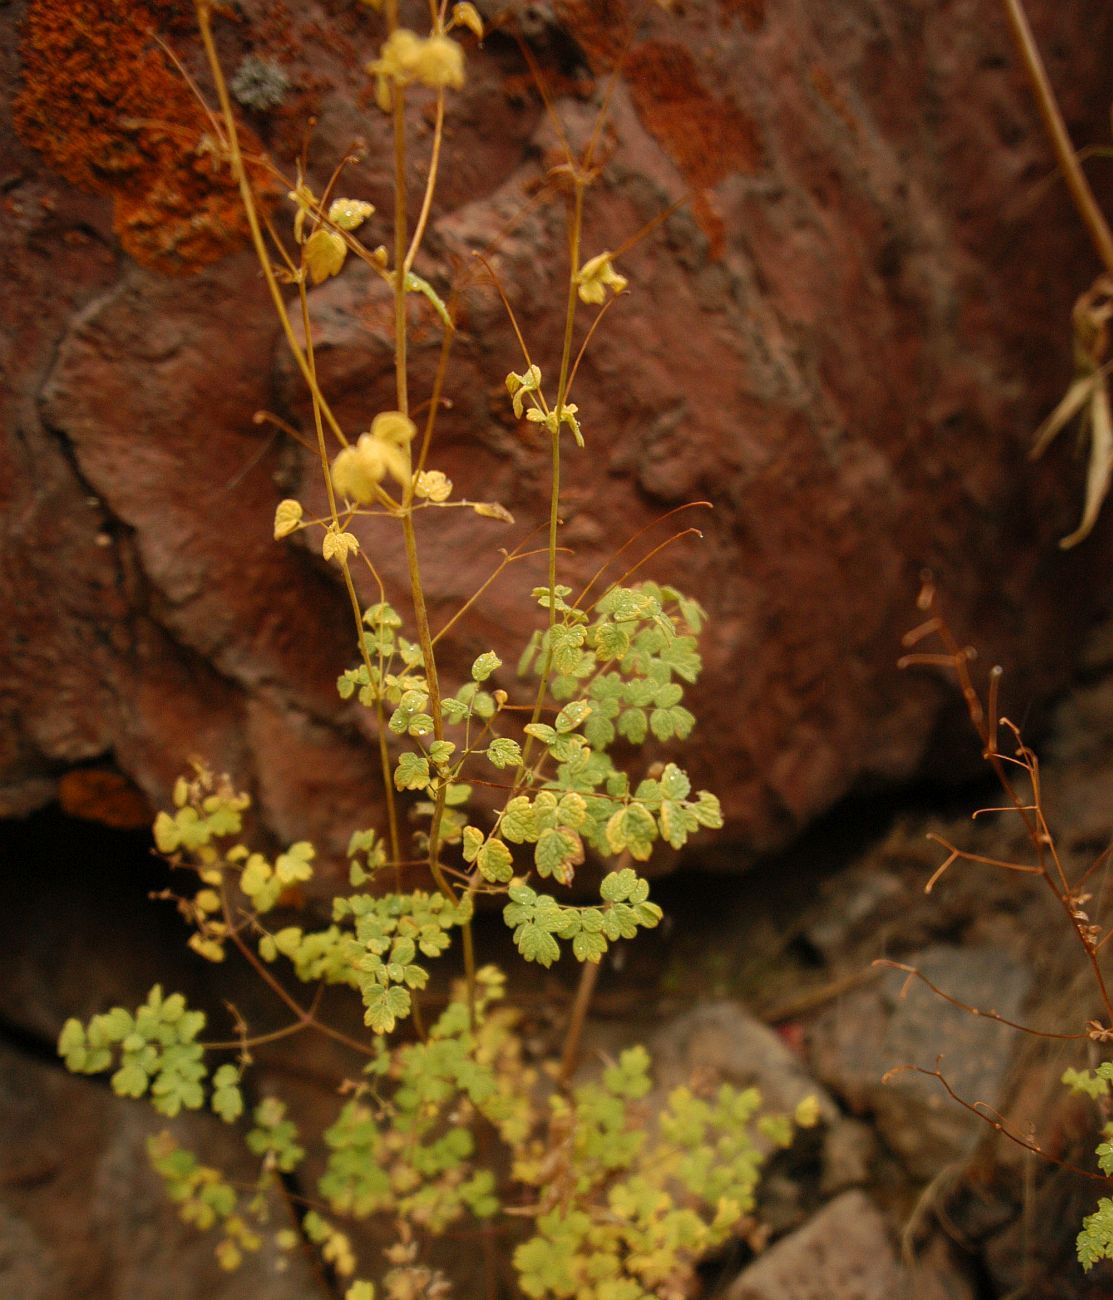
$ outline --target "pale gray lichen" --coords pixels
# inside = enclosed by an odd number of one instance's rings
[[[290,86],[290,79],[281,66],[270,60],[254,54],[249,54],[241,62],[230,83],[232,93],[238,102],[247,108],[259,111],[266,111],[277,107],[282,101]]]

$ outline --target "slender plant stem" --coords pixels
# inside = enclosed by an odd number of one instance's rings
[[[552,435],[551,458],[551,485],[548,534],[549,638],[542,665],[531,722],[539,722],[548,690],[552,667],[552,633],[556,623],[556,590],[559,518],[560,474],[560,441],[561,419],[571,371],[574,328],[578,290],[577,278],[579,267],[585,181],[577,173],[569,225],[569,281],[561,362],[555,411],[556,427]],[[527,736],[515,785],[519,784],[528,767],[533,741],[532,734]]]
[[[286,990],[245,942],[233,920],[226,893],[222,885],[221,892],[222,912],[229,936],[241,954],[258,976],[302,1023],[343,1044],[363,1056],[370,1056],[374,1054],[366,1045],[333,1028],[323,1021],[316,1019],[312,1009],[303,1008]]]
[[[567,1091],[579,1060],[579,1052],[583,1029],[598,979],[601,963],[586,961],[581,964],[580,978],[570,1015],[561,1057],[557,1084]]]
[[[1040,52],[1036,43],[1021,0],[1002,0],[1013,37],[1029,78],[1037,105],[1060,169],[1075,205],[1086,227],[1096,251],[1107,273],[1113,276],[1113,233],[1093,193],[1073,146]]]
[[[203,45],[217,94],[228,142],[229,158],[238,186],[253,246],[290,350],[331,431],[344,446],[348,441],[317,386],[309,367],[305,353],[298,341],[270,260],[249,178],[243,161],[235,118],[227,86],[216,50],[211,27],[211,0],[197,0],[196,8]]]
[[[392,106],[394,169],[394,279],[395,370],[397,409],[407,415],[409,411],[407,343],[406,273],[419,248],[427,212],[424,208],[413,242],[407,249],[408,216],[406,186],[406,136],[404,87],[392,87]],[[436,658],[424,594],[413,517],[414,476],[411,471],[403,496],[401,519],[412,600],[436,741],[445,738]],[[428,866],[438,889],[454,906],[459,900],[439,861],[441,824],[446,804],[446,781],[437,781],[429,835]],[[471,922],[465,922],[461,929],[469,1014],[473,1027],[475,1022],[475,956]],[[431,203],[439,159],[440,131],[436,133],[426,192],[427,201]],[[399,21],[397,0],[388,4],[388,29],[395,32]],[[422,446],[422,460],[428,449],[428,437]],[[426,430],[431,434],[431,421]]]
[[[410,244],[401,264],[404,272],[409,272],[422,241],[431,210],[439,168],[440,153],[443,139],[445,108],[445,93],[442,89],[437,92],[436,112],[429,170],[421,207]]]

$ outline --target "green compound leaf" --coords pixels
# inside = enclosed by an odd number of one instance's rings
[[[286,886],[309,880],[313,874],[312,860],[315,856],[314,846],[308,842],[302,841],[291,845],[287,852],[279,856],[275,863],[275,875],[282,885]]]
[[[551,933],[534,922],[519,926],[515,934],[515,941],[522,956],[528,961],[534,961],[543,966],[548,967],[560,957],[559,946]]]
[[[211,1101],[212,1110],[226,1123],[235,1122],[244,1112],[244,1103],[239,1084],[239,1073],[234,1065],[226,1064],[219,1067],[212,1079],[213,1091]]]
[[[595,629],[591,641],[598,662],[609,662],[616,659],[622,659],[629,651],[631,640],[628,630],[613,623],[602,623]]]
[[[430,784],[431,778],[428,761],[425,756],[412,752],[405,752],[400,757],[394,773],[394,784],[398,790],[426,790]]]
[[[570,884],[573,876],[573,868],[584,862],[584,850],[581,838],[574,830],[563,828],[549,828],[542,831],[536,843],[534,858],[539,874],[543,877],[554,877],[564,884]]]
[[[592,711],[591,704],[585,700],[580,700],[568,704],[559,712],[555,720],[555,728],[558,733],[568,733],[578,728],[590,715]]]
[[[1084,1219],[1082,1229],[1076,1240],[1077,1257],[1085,1272],[1089,1272],[1095,1264],[1104,1259],[1113,1259],[1113,1199],[1103,1196],[1098,1202],[1096,1211]]]
[[[282,1172],[287,1173],[293,1172],[305,1157],[305,1150],[299,1145],[297,1128],[293,1121],[286,1119],[286,1104],[274,1097],[267,1097],[254,1108],[253,1115],[254,1126],[245,1137],[246,1144],[252,1153],[270,1162]]]
[[[577,792],[573,791],[562,796],[555,811],[555,817],[558,824],[573,830],[577,830],[583,826],[587,818],[588,812],[587,802],[582,795]]]
[[[504,842],[496,839],[488,839],[479,850],[475,863],[483,877],[493,883],[505,883],[511,880],[514,874],[512,854]]]
[[[695,724],[695,716],[683,706],[676,705],[671,707],[655,708],[650,715],[650,727],[657,739],[664,741],[676,737],[683,739],[687,738]]]
[[[484,836],[482,831],[476,827],[468,825],[463,828],[462,835],[462,849],[464,860],[468,863],[474,862],[484,841]]]
[[[706,791],[700,791],[695,805],[691,805],[692,811],[701,826],[711,829],[720,829],[723,825],[723,821],[720,803],[718,797]]]
[[[579,665],[581,657],[581,651],[586,639],[586,630],[583,625],[578,623],[572,625],[558,624],[553,627],[548,635],[548,642],[551,653],[552,664],[556,671],[563,674],[574,673]]]
[[[139,1062],[134,1060],[123,1066],[112,1075],[111,1086],[116,1095],[137,1098],[141,1097],[146,1093],[149,1082],[149,1076],[147,1072]]]
[[[502,769],[520,764],[522,760],[522,753],[518,742],[509,738],[498,738],[490,743],[485,751],[488,759],[497,768]]]
[[[243,868],[240,879],[240,888],[247,897],[254,899],[264,891],[274,878],[274,871],[270,864],[259,854],[252,854]]]
[[[684,800],[691,791],[691,783],[685,772],[673,763],[668,763],[662,772],[659,781],[661,791],[666,798],[673,800]]]
[[[364,1021],[375,1033],[386,1034],[393,1032],[398,1019],[404,1018],[409,1014],[411,1007],[411,998],[407,989],[396,984],[388,986],[378,985],[372,986],[364,990],[364,1000],[365,1010]]]
[[[657,835],[657,825],[651,813],[638,803],[633,802],[614,813],[607,823],[605,833],[608,846],[615,855],[627,849],[636,861],[645,861],[651,856],[653,843]]]
[[[204,1094],[200,1083],[186,1074],[164,1071],[150,1087],[156,1110],[170,1118],[174,1117],[183,1109],[195,1110],[201,1108],[204,1102]]]
[[[523,795],[514,797],[507,804],[500,825],[501,833],[506,840],[512,843],[535,842],[539,833],[534,813],[529,798]]]
[[[578,960],[598,963],[608,948],[608,942],[602,933],[594,933],[582,929],[573,939],[573,953]]]
[[[471,668],[471,677],[476,683],[485,681],[501,666],[502,660],[493,652],[487,652],[477,657]]]
[[[644,709],[636,707],[625,710],[619,716],[616,724],[619,734],[635,745],[641,745],[646,739],[648,732],[648,719]]]

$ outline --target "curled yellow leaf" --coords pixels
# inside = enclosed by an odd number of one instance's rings
[[[303,249],[304,263],[309,273],[311,281],[315,285],[338,273],[342,267],[347,253],[347,247],[342,237],[331,230],[319,229],[312,234],[306,242]]]
[[[616,295],[622,292],[627,286],[628,280],[615,270],[613,264],[613,254],[608,250],[590,259],[581,267],[576,277],[578,295],[583,302],[600,305],[605,301],[608,289]]]
[[[274,523],[274,539],[278,540],[289,535],[297,530],[303,517],[303,507],[299,501],[292,499],[285,499],[279,503],[276,509]]]
[[[404,450],[394,443],[376,435],[374,431],[362,434],[355,445],[343,449],[332,462],[331,475],[335,489],[348,500],[363,504],[369,504],[376,500],[378,486],[388,473],[400,483],[406,483],[409,471],[408,458]]]
[[[453,5],[450,27],[462,26],[472,31],[479,40],[483,39],[483,24],[479,13],[474,4],[467,0],[462,1]]]
[[[416,435],[416,427],[411,419],[401,412],[396,410],[379,413],[372,422],[370,433],[373,437],[398,447],[406,447]]]
[[[453,485],[443,472],[435,470],[421,471],[417,477],[414,490],[415,496],[435,502],[444,502],[451,494]]]
[[[474,502],[470,504],[473,511],[479,516],[498,520],[507,523],[514,523],[514,517],[508,510],[499,503],[491,502]]]

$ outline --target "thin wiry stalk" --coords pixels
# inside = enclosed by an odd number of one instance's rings
[[[1094,247],[1106,271],[1113,275],[1113,233],[1093,193],[1072,143],[1055,94],[1021,0],[1002,0],[1013,37],[1029,78],[1037,105],[1060,169],[1074,203],[1087,229]]]

